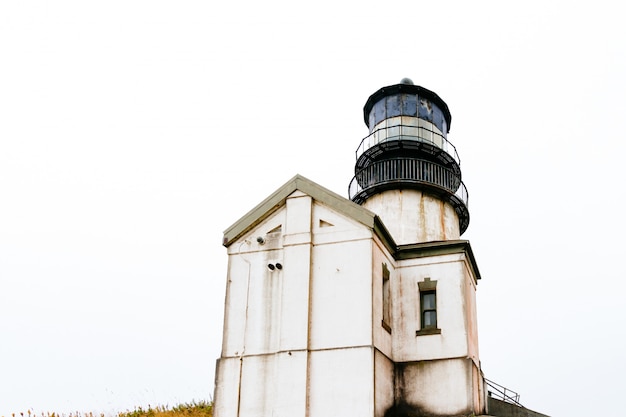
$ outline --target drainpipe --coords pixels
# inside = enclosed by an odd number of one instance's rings
[[[245,310],[244,325],[243,344],[242,349],[239,355],[240,364],[239,371],[238,389],[237,408],[236,416],[239,417],[240,415],[241,393],[242,377],[243,369],[243,356],[245,352],[246,346],[247,325],[248,319],[249,296],[250,294],[250,282],[251,264],[249,260],[241,253],[241,247],[245,244],[249,245],[251,241],[245,240],[239,245],[238,254],[241,258],[247,265],[247,282],[246,295]]]

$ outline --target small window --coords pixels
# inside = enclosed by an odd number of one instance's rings
[[[390,333],[391,333],[391,300],[390,277],[390,273],[387,266],[384,262],[382,265],[382,284],[383,310],[382,327]]]
[[[420,293],[421,317],[421,329],[432,329],[437,327],[436,295],[436,291],[426,291]]]
[[[415,332],[417,336],[423,335],[440,334],[441,330],[438,328],[437,317],[437,294],[436,289],[437,281],[433,281],[429,278],[425,278],[423,282],[418,282],[420,301],[420,329]]]

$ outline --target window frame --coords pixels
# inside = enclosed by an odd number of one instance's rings
[[[441,330],[438,326],[439,324],[437,307],[437,281],[427,277],[422,281],[418,282],[419,294],[419,305],[420,317],[419,321],[420,329],[416,331],[416,336],[439,334],[441,334]],[[425,325],[425,319],[426,313],[434,312],[435,320],[434,325]],[[425,308],[425,297],[430,295],[434,296],[434,308]]]
[[[384,329],[389,333],[392,331],[391,326],[391,289],[390,272],[385,262],[382,265],[382,317],[381,324]]]

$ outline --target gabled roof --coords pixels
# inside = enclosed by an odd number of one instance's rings
[[[236,222],[224,231],[223,245],[227,247],[279,209],[286,204],[287,197],[298,190],[310,196],[315,200],[352,219],[376,231],[379,236],[388,247],[393,254],[396,246],[391,237],[379,218],[371,211],[331,191],[300,175],[296,175]]]

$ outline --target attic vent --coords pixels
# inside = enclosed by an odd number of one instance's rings
[[[319,223],[319,227],[333,227],[334,225],[324,220],[320,219]]]
[[[278,226],[274,228],[268,232],[266,233],[268,234],[280,232],[282,231],[282,225],[278,225]]]

